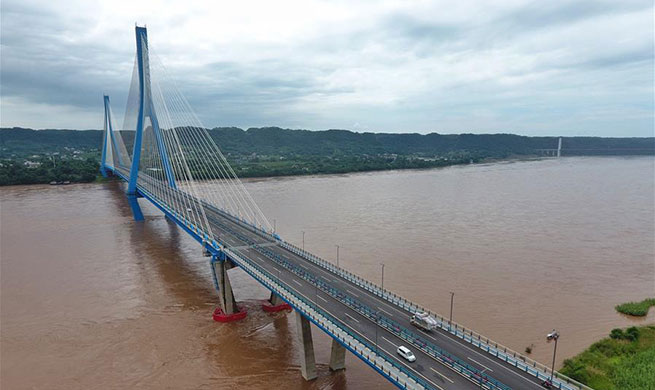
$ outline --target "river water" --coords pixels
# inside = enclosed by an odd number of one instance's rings
[[[453,319],[518,351],[533,344],[532,357],[548,365],[553,349],[543,338],[551,328],[559,329],[558,364],[607,334],[613,328],[655,321],[654,309],[647,319],[634,320],[615,313],[614,304],[655,295],[655,160],[651,157],[627,158],[569,158],[463,166],[442,169],[250,180],[245,185],[283,238],[300,246],[305,231],[305,248],[331,261],[340,245],[340,266],[378,283],[385,263],[384,286],[437,312],[448,315],[451,291],[455,292]],[[269,293],[240,269],[230,271],[236,297],[250,310],[246,321],[223,325],[210,320],[215,303],[209,267],[196,242],[167,221],[153,207],[143,203],[146,223],[134,223],[120,182],[63,186],[21,186],[0,188],[1,226],[1,346],[0,385],[3,389],[184,388],[392,389],[391,385],[358,359],[348,354],[346,372],[329,373],[329,338],[314,328],[319,379],[307,384],[301,379],[293,316],[263,314],[258,305]]]

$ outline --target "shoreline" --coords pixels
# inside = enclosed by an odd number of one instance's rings
[[[343,175],[356,174],[360,173],[363,174],[379,172],[408,171],[425,171],[435,169],[442,169],[457,166],[482,165],[528,161],[538,161],[542,160],[553,159],[553,157],[527,156],[521,157],[499,158],[489,158],[473,163],[455,163],[441,166],[423,167],[392,168],[386,169],[351,170],[343,172],[308,173],[290,174],[286,174],[262,176],[243,176],[237,175],[239,179],[247,181],[253,181],[277,178],[312,177],[338,176]],[[82,182],[72,182],[65,184],[36,183],[1,185],[0,188],[22,186],[37,186],[39,185],[56,187],[61,186],[67,186],[83,184],[100,184],[113,181],[114,177],[103,178],[99,172],[94,181]],[[580,156],[571,156],[575,158]]]
[[[337,172],[288,174],[261,176],[243,176],[237,175],[239,179],[246,181],[254,181],[278,178],[313,177],[339,176],[343,175],[360,174],[367,174],[379,172],[408,171],[426,171],[436,169],[442,169],[460,166],[483,165],[550,160],[557,159],[557,157],[543,156],[516,156],[505,158],[486,158],[480,161],[472,163],[455,163],[441,166],[423,167],[392,168],[386,169],[353,170],[342,172]],[[580,156],[563,156],[559,158],[602,158],[613,157],[634,158],[655,157],[651,155],[609,155],[605,156],[601,155],[582,155]],[[63,184],[51,185],[54,187],[84,184],[100,184],[110,182],[116,179],[112,177],[104,178],[98,173],[95,180],[86,182],[71,182],[67,184]],[[49,186],[52,184],[46,183],[31,183],[29,184],[22,184],[0,185],[0,188],[23,186],[36,186],[40,185]]]

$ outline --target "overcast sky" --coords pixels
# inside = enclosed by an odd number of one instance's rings
[[[1,125],[40,128],[102,128],[102,92],[110,94],[114,112],[121,123],[132,74],[135,49],[134,24],[147,24],[150,44],[206,127],[225,126],[251,127],[272,126],[317,130],[334,128],[379,132],[497,133],[508,132],[531,135],[653,136],[654,106],[653,0],[571,1],[467,1],[261,1],[73,1],[3,0],[1,14]]]

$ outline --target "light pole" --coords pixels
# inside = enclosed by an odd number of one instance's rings
[[[339,245],[336,245],[336,262],[338,268],[339,266]]]
[[[305,231],[302,231],[302,249],[304,252],[305,248]]]
[[[274,227],[273,232],[276,233],[276,219],[274,219]]]
[[[551,373],[551,377],[549,381],[543,384],[547,385],[549,389],[551,387],[553,383],[555,362],[556,358],[557,342],[560,335],[559,334],[554,328],[546,337],[548,342],[552,340],[556,341],[555,342],[552,362]]]
[[[383,263],[381,263],[381,288],[384,289],[384,270],[385,264]]]
[[[454,292],[450,292],[451,297],[450,308],[449,326],[449,331],[452,325],[453,308],[454,298]]]

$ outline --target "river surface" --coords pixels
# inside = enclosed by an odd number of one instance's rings
[[[646,319],[636,320],[615,313],[614,305],[655,295],[655,158],[570,158],[463,166],[440,169],[248,180],[246,186],[283,238],[301,247],[305,230],[305,248],[332,262],[340,245],[340,266],[371,280],[381,282],[381,262],[385,264],[384,286],[441,314],[449,315],[451,291],[455,292],[453,319],[520,352],[533,344],[532,357],[548,365],[553,349],[543,338],[553,327],[559,329],[558,364],[616,328],[655,321],[655,309]],[[211,389],[253,388],[318,389],[389,389],[393,386],[349,353],[345,372],[329,373],[329,338],[314,327],[319,379],[308,384],[301,379],[294,316],[263,314],[258,305],[269,293],[240,269],[229,271],[236,296],[250,311],[245,321],[223,325],[210,319],[216,303],[208,264],[195,240],[165,220],[158,211],[144,202],[145,223],[134,223],[120,182],[63,186],[21,186],[0,188],[1,228],[1,301],[0,388],[14,389],[161,388]]]

